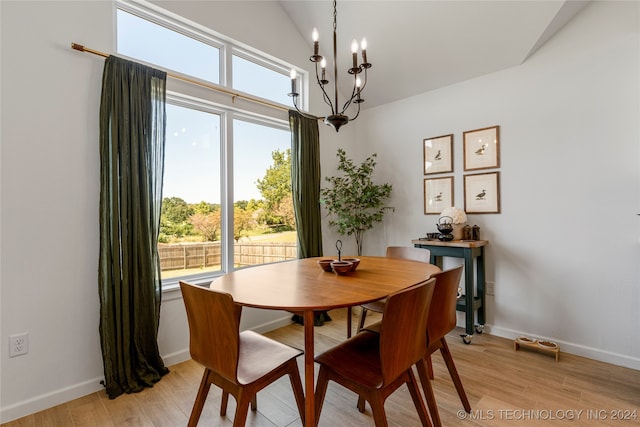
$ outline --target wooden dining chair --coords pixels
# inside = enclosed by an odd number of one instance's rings
[[[427,324],[427,351],[423,359],[416,366],[423,388],[425,395],[433,391],[424,389],[425,384],[430,388],[430,379],[434,378],[431,360],[431,354],[440,349],[440,351],[465,411],[469,413],[472,410],[455,365],[454,361],[446,341],[445,336],[456,327],[456,306],[458,295],[458,289],[462,273],[463,265],[436,274],[432,276],[436,281]],[[435,426],[441,425],[435,399],[427,399],[430,413]]]
[[[236,401],[236,408],[233,427],[241,427],[245,425],[250,403],[253,411],[257,409],[256,395],[258,391],[285,375],[289,376],[301,420],[304,422],[304,396],[296,359],[303,352],[265,337],[252,331],[239,331],[241,307],[235,304],[231,295],[181,281],[180,286],[186,309],[190,335],[190,352],[192,359],[204,366],[204,372],[188,424],[189,427],[196,427],[211,385],[214,384],[223,390],[220,412],[220,416],[225,416],[229,394],[233,395]]]
[[[386,257],[398,258],[417,261],[426,263],[430,263],[430,252],[428,249],[424,249],[412,247],[398,246],[389,246],[386,250]],[[368,311],[371,311],[381,313],[383,312],[386,299],[383,299],[362,305],[357,330],[359,331],[364,328],[365,319]]]
[[[385,305],[382,322],[379,333],[364,331],[359,333],[342,343],[317,356],[315,360],[320,366],[315,394],[316,425],[319,419],[329,380],[333,381],[357,393],[364,400],[358,405],[359,411],[364,412],[364,401],[369,401],[376,427],[387,426],[384,404],[386,398],[401,386],[406,383],[423,426],[432,426],[425,406],[417,387],[417,383],[411,367],[423,358],[426,347],[426,338],[425,331],[435,280],[430,279],[422,283],[394,293],[389,296]]]
[[[434,426],[440,427],[441,423],[431,382],[434,377],[432,366],[431,355],[439,348],[464,408],[468,413],[472,410],[445,338],[446,334],[456,327],[456,306],[458,295],[458,288],[463,268],[462,264],[461,266],[432,275],[436,281],[427,324],[427,350],[423,359],[416,364],[419,376]],[[383,322],[377,322],[368,326],[363,330],[367,332],[379,333]],[[363,404],[361,396],[357,405]]]

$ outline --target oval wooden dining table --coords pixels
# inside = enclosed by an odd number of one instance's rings
[[[284,310],[303,315],[304,322],[305,426],[314,426],[315,417],[314,396],[314,313],[339,308],[355,306],[384,298],[396,291],[422,282],[441,270],[435,265],[396,258],[362,256],[357,270],[346,275],[341,275],[323,271],[317,263],[320,258],[309,258],[264,265],[237,270],[220,277],[211,283],[210,288],[231,294],[236,304],[249,307],[277,310]]]

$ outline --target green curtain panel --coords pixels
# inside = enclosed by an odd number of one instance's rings
[[[319,256],[323,254],[322,243],[321,217],[320,206],[320,183],[321,179],[319,133],[317,119],[306,118],[294,110],[289,110],[289,119],[292,138],[291,161],[292,191],[293,202],[299,246],[299,258],[305,258]]]
[[[165,134],[166,73],[111,55],[105,60],[100,111],[100,248],[99,271],[100,329],[106,392],[112,399],[123,393],[137,392],[152,385],[168,372],[159,354],[157,342],[161,297],[160,265],[157,249],[162,193]]]

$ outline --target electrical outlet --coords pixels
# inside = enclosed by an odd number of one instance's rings
[[[28,333],[20,333],[22,334],[17,334],[9,336],[10,343],[9,352],[9,357],[13,357],[29,353],[28,352],[29,346],[29,337]]]
[[[494,296],[495,294],[495,282],[486,281],[486,294]]]

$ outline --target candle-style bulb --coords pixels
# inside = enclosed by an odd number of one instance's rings
[[[325,84],[328,82],[325,82],[326,78],[326,59],[323,57],[320,63],[321,69],[321,79],[324,85]]]
[[[358,44],[356,40],[354,38],[351,45],[351,52],[353,53],[357,53],[358,49]]]
[[[352,57],[352,62],[353,62],[352,66],[354,69],[357,68],[357,58],[358,44],[356,40],[354,38],[351,45]]]
[[[319,48],[319,42],[318,40],[319,36],[318,32],[316,28],[314,28],[312,32],[313,46],[314,57],[316,57],[318,56]]]
[[[358,89],[358,93],[360,89],[362,84],[361,80],[358,76],[356,79],[355,85],[356,83],[356,88]]]
[[[291,81],[291,95],[289,96],[297,96],[296,87],[296,73],[295,69],[291,69],[290,73]]]
[[[363,37],[360,46],[362,51],[362,55],[363,63],[367,63],[366,51],[367,47],[367,43],[366,38]]]

